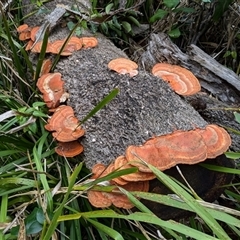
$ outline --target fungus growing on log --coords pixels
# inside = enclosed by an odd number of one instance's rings
[[[220,155],[224,152],[228,150],[228,149],[231,144],[231,140],[230,136],[225,129],[213,124],[206,126],[206,129],[196,129],[196,130],[202,137],[207,147],[207,158],[215,158]]]
[[[40,28],[41,27],[37,26],[32,28],[30,37],[33,42],[36,40],[36,35],[38,31]]]
[[[18,33],[20,33],[26,30],[29,26],[27,24],[23,24],[17,27],[19,28],[16,29]]]
[[[31,52],[36,53],[40,53],[41,51],[43,42],[41,41],[37,42],[31,49]],[[47,44],[46,51],[44,52],[49,53],[51,52],[51,43],[49,42]]]
[[[48,108],[56,108],[60,104],[62,96],[64,95],[64,81],[62,81],[60,73],[48,73],[43,75],[38,79],[37,84],[37,86],[40,91],[43,95],[43,99],[46,104]]]
[[[92,205],[98,208],[103,208],[111,206],[112,204],[117,207],[119,208],[130,209],[134,206],[125,195],[120,192],[117,187],[111,192],[106,192],[94,190],[89,190],[87,193],[89,201]],[[149,182],[147,181],[140,181],[136,182],[129,182],[123,186],[122,187],[128,191],[140,191],[147,192],[149,189]],[[103,165],[101,164],[97,164],[92,168],[93,175],[90,179],[96,179],[100,177],[106,176],[109,172],[110,171],[105,171],[108,167],[107,168]],[[110,186],[110,183],[114,182],[114,178],[109,184]]]
[[[32,28],[30,27],[24,28],[27,26],[23,26],[22,28],[21,26],[20,30],[19,31],[18,29],[19,35],[19,40],[23,41],[26,40],[30,39],[31,37],[31,32]],[[25,29],[23,30],[21,30],[21,29]]]
[[[79,123],[78,119],[74,116],[74,112],[72,108],[69,106],[62,105],[57,108],[52,116],[48,121],[48,125],[45,125],[45,129],[49,131],[53,131],[52,135],[53,135],[54,138],[60,142],[68,142],[77,140],[79,138],[84,135],[84,131],[79,124]]]
[[[98,40],[94,37],[82,37],[80,38],[79,38],[82,44],[82,47],[85,49],[96,47],[98,44]]]
[[[120,74],[129,74],[131,78],[132,77],[136,76],[138,73],[138,69],[137,71],[138,65],[136,63],[126,58],[118,58],[111,60],[108,64],[108,68],[111,70],[115,71]]]
[[[66,157],[74,157],[78,155],[83,152],[83,146],[76,140],[77,141],[65,142],[58,142],[57,144],[57,148],[56,146],[55,151],[58,155]]]
[[[152,74],[163,79],[164,81],[168,82],[173,90],[180,95],[192,95],[200,91],[201,90],[201,86],[197,78],[188,70],[179,66],[165,63],[157,63],[152,69]]]
[[[209,158],[213,158],[224,153],[228,149],[231,144],[231,140],[229,134],[222,128],[214,125],[210,125],[203,129],[196,129],[188,131],[177,131],[167,135],[158,136],[150,139],[140,146],[129,146],[126,151],[126,159],[131,162],[131,165],[138,167],[140,171],[145,172],[152,172],[144,165],[142,161],[149,163],[154,166],[161,170],[165,170],[170,168],[178,164],[195,164],[203,161]]]
[[[41,77],[42,76],[45,74],[49,73],[51,69],[52,65],[52,63],[51,59],[44,59],[42,64],[39,76]]]
[[[122,179],[128,182],[133,182],[144,181],[151,180],[155,178],[155,176],[153,173],[147,172],[143,172],[139,171],[137,172],[121,176]],[[129,163],[125,157],[126,156],[119,156],[119,157],[115,159],[114,164],[114,168],[120,170],[127,169],[133,167],[135,167]]]
[[[74,36],[69,39],[60,55],[63,56],[68,56],[72,55],[73,52],[81,49],[82,47],[82,41],[79,39],[81,38],[75,37]],[[50,52],[54,54],[59,54],[60,51],[63,45],[66,40],[67,39],[62,39],[64,40],[58,40],[54,42],[51,44],[51,48]]]

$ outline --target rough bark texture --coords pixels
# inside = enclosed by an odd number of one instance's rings
[[[108,164],[119,155],[123,155],[128,145],[140,145],[153,136],[168,134],[176,130],[189,130],[197,127],[202,128],[207,124],[197,112],[189,105],[184,102],[179,96],[175,94],[165,82],[147,72],[141,70],[137,76],[133,78],[110,71],[107,67],[108,62],[113,59],[120,57],[127,57],[121,50],[117,48],[108,40],[100,35],[96,35],[99,41],[97,48],[78,51],[68,58],[61,60],[55,71],[61,72],[70,96],[68,104],[73,107],[77,116],[80,120],[84,118],[96,104],[114,88],[119,88],[119,95],[103,109],[82,125],[86,130],[86,134],[82,141],[84,148],[83,158],[89,168],[97,162]]]

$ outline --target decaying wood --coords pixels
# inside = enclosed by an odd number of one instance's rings
[[[109,70],[107,66],[110,60],[120,57],[128,58],[121,50],[116,47],[107,39],[100,34],[96,36],[99,42],[97,47],[93,49],[83,50],[76,52],[68,58],[61,60],[55,71],[61,72],[70,96],[69,104],[74,108],[77,116],[80,120],[84,118],[99,101],[109,93],[112,89],[117,88],[120,90],[118,96],[103,109],[82,125],[86,130],[86,134],[82,141],[84,148],[83,158],[89,168],[98,162],[108,164],[117,157],[124,154],[128,144],[140,145],[153,136],[168,134],[176,130],[189,130],[195,127],[203,127],[207,124],[194,109],[183,101],[178,95],[174,93],[166,83],[160,79],[141,69],[136,77],[130,78],[129,75],[120,75]]]
[[[240,91],[240,79],[234,72],[218,63],[217,61],[205,53],[195,45],[191,45],[187,53],[183,53],[170,39],[166,34],[162,33],[152,34],[147,49],[141,56],[139,59],[139,63],[143,66],[142,67],[148,71],[150,71],[153,65],[159,62],[167,62],[171,64],[179,65],[188,69],[194,73],[194,75],[198,77],[201,82],[202,87],[218,98],[222,101],[226,103],[233,103],[237,104],[240,100],[239,89]]]

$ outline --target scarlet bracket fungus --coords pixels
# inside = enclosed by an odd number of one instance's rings
[[[129,146],[126,151],[126,157],[128,161],[131,161],[131,164],[138,167],[140,171],[145,172],[151,172],[151,170],[143,164],[142,160],[147,162],[161,170],[164,170],[172,167],[180,163],[190,164],[194,164],[203,161],[207,158],[207,148],[203,141],[201,136],[197,132],[193,131],[176,131],[171,134],[155,137],[147,141],[141,146]]]
[[[37,86],[41,93],[43,93],[43,99],[47,106],[47,107],[51,108],[55,108],[60,105],[61,99],[61,98],[65,92],[63,87],[64,85],[64,81],[62,81],[60,73],[48,73],[43,75],[38,79],[37,84]]]
[[[31,49],[32,52],[36,53],[40,53],[42,48],[42,43],[44,42],[40,41],[35,44],[34,45]],[[51,43],[49,42],[47,44],[46,51],[44,52],[49,53],[51,52]]]
[[[195,164],[203,161],[208,158],[214,158],[222,153],[228,149],[231,144],[231,139],[227,132],[222,128],[215,125],[209,125],[204,129],[196,129],[188,131],[177,131],[172,133],[172,134],[155,137],[147,141],[141,146],[129,146],[126,151],[126,160],[131,161],[131,165],[137,166],[141,172],[151,172],[143,163],[143,161],[147,162],[161,170],[165,170],[170,168],[178,164]]]
[[[56,146],[55,151],[58,155],[66,157],[74,157],[78,155],[83,152],[83,146],[76,140],[77,141],[65,142],[58,142],[57,147]]]
[[[19,40],[24,41],[25,40],[29,40],[31,37],[31,32],[32,28],[30,27],[26,28],[22,31],[20,32],[19,33]]]
[[[62,105],[57,108],[52,116],[49,120],[47,125],[45,125],[46,130],[51,131],[53,131],[52,135],[57,140],[61,142],[68,142],[76,140],[82,136],[84,135],[84,131],[79,124],[79,123],[78,119],[74,116],[74,112],[72,108],[70,106]]]
[[[161,78],[165,81],[168,82],[173,90],[180,95],[191,95],[196,93],[200,91],[201,90],[201,86],[197,78],[188,70],[179,66],[165,63],[159,63],[154,66],[152,70],[152,74]]]
[[[72,55],[73,52],[81,49],[82,47],[82,40],[81,42],[80,38],[75,37],[71,37],[67,43],[66,44],[63,50],[60,55],[63,56],[67,56]],[[62,39],[64,40],[58,40],[54,42],[51,44],[51,48],[50,52],[54,54],[59,54],[60,51],[63,45],[66,40],[67,39]]]
[[[39,75],[41,78],[41,76],[50,72],[52,66],[52,62],[51,59],[45,59],[42,64],[41,70]]]
[[[27,24],[23,24],[21,25],[16,29],[18,33],[20,33],[27,29],[29,26]]]
[[[117,207],[127,209],[134,207],[134,206],[125,195],[120,192],[117,187],[111,192],[103,192],[95,190],[89,190],[87,194],[88,196],[89,202],[94,206],[99,208],[103,208],[111,206],[112,204]],[[123,188],[129,191],[142,191],[147,192],[149,189],[149,182],[147,181],[140,181],[136,182],[129,182],[123,186]],[[104,171],[109,168],[107,166],[107,168],[102,164],[96,164],[93,168],[93,174],[92,178],[96,179],[97,178],[105,176],[110,172],[108,171]]]
[[[118,58],[111,60],[108,64],[108,68],[111,70],[115,71],[120,74],[129,74],[131,78],[132,77],[136,76],[138,73],[138,69],[137,71],[138,65],[136,63],[128,59],[124,58]]]
[[[96,47],[98,44],[98,40],[94,37],[83,37],[81,38],[80,39],[81,43],[82,41],[82,47],[85,49]]]
[[[143,172],[139,171],[137,172],[121,176],[122,179],[128,182],[133,182],[144,181],[151,180],[155,178],[155,176],[153,173],[147,172]],[[129,163],[125,157],[126,156],[119,156],[119,157],[115,159],[114,164],[114,168],[117,169],[121,170],[130,168],[134,166]]]
[[[38,31],[40,28],[41,27],[37,26],[32,28],[30,37],[33,42],[36,40],[36,35]]]
[[[231,139],[229,135],[226,130],[216,125],[211,124],[206,127],[207,128],[203,130],[201,129],[197,129],[197,130],[202,137],[207,147],[207,158],[215,158],[220,155],[228,149],[231,144]]]

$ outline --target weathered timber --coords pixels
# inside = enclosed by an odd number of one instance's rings
[[[71,56],[61,60],[57,66],[56,71],[61,72],[70,96],[68,104],[73,107],[79,120],[83,119],[94,107],[98,103],[114,88],[119,88],[119,95],[103,109],[82,125],[86,130],[86,134],[82,141],[84,148],[83,158],[88,167],[92,167],[95,163],[100,162],[107,164],[120,155],[124,155],[126,147],[131,144],[138,145],[143,144],[146,140],[154,136],[162,135],[171,133],[177,130],[189,130],[197,127],[202,128],[207,124],[195,110],[172,91],[168,85],[160,79],[141,69],[136,77],[130,78],[129,75],[120,75],[109,70],[107,65],[110,60],[120,57],[128,58],[121,50],[117,48],[107,39],[100,34],[96,36],[99,42],[97,48],[78,51]]]
[[[222,101],[226,103],[239,103],[240,99],[240,93],[239,95],[240,85],[240,78],[231,70],[218,63],[217,61],[193,44],[188,49],[187,53],[183,53],[170,39],[166,34],[162,33],[152,34],[147,49],[141,56],[139,59],[139,62],[146,71],[151,71],[153,65],[159,62],[167,62],[171,64],[179,65],[188,69],[194,73],[198,78],[201,82],[202,87]]]

